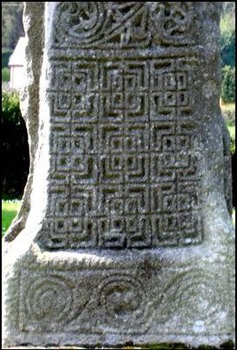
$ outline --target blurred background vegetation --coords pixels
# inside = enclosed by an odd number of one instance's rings
[[[23,2],[2,2],[2,60],[2,68],[8,68],[8,64],[9,58],[17,44],[19,37],[24,36],[24,30],[22,21],[23,11]]]

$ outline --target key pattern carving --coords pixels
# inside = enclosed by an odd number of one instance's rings
[[[191,89],[197,66],[194,58],[177,57],[177,58],[158,58],[143,60],[104,60],[96,61],[92,59],[78,61],[72,60],[65,63],[52,60],[51,87],[48,92],[51,105],[51,157],[50,192],[45,229],[49,234],[46,245],[51,249],[100,247],[105,248],[145,248],[168,245],[193,244],[202,242],[202,225],[199,195],[198,153],[195,149],[199,142],[198,125],[192,114]],[[65,87],[64,80],[70,89]]]
[[[49,249],[108,248],[147,248],[201,243],[203,239],[202,219],[200,197],[199,156],[199,126],[194,114],[193,87],[198,70],[198,57],[187,53],[171,55],[163,53],[161,57],[155,51],[146,55],[141,54],[143,48],[167,44],[181,47],[189,42],[189,25],[192,18],[190,3],[160,2],[155,3],[121,2],[104,3],[100,2],[61,2],[57,4],[52,36],[52,48],[49,53],[48,86],[47,93],[50,110],[50,168],[48,192],[49,200],[43,227],[38,236],[39,243]],[[109,58],[104,49],[110,50]],[[81,51],[81,59],[75,52]]]

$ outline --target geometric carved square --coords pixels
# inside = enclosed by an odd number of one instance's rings
[[[191,96],[194,78],[195,58],[185,57],[148,58],[141,60],[130,58],[124,61],[118,57],[111,60],[90,57],[79,60],[52,61],[52,70],[50,74],[50,87],[48,91],[50,103],[50,153],[49,200],[44,228],[48,235],[44,241],[47,247],[58,249],[63,247],[73,249],[90,247],[111,248],[149,248],[170,245],[194,244],[202,241],[202,222],[199,199],[200,180],[199,175],[199,122],[194,119]]]
[[[129,248],[145,248],[150,247],[151,243],[151,236],[149,226],[149,218],[136,215],[129,215],[125,217],[119,216],[113,216],[108,220],[105,218],[99,218],[99,246],[106,248],[116,247],[117,248],[123,248],[126,246]]]
[[[189,90],[191,82],[189,65],[185,61],[161,59],[152,60],[151,67],[152,74],[151,81],[151,89],[152,93],[151,96],[151,120],[174,120],[181,111],[190,110],[190,96]]]
[[[124,176],[131,178],[136,176],[141,179],[144,175],[144,160],[141,156],[137,159],[136,156],[129,156],[125,157],[121,155],[106,155],[101,161],[100,175],[100,179],[101,183],[111,182],[118,181],[123,181]]]
[[[136,121],[136,120],[143,121],[148,121],[148,99],[146,94],[144,94],[148,86],[148,81],[147,79],[148,75],[146,63],[128,62],[119,62],[108,65],[101,65],[101,77],[100,114],[101,121],[112,121],[112,122],[125,120]]]

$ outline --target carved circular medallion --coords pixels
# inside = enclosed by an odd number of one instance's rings
[[[157,34],[162,41],[176,43],[178,44],[180,40],[184,40],[189,30],[189,26],[191,22],[190,7],[190,2],[156,2],[152,3],[147,3],[150,8],[151,17],[156,34]]]
[[[114,275],[108,277],[103,281],[99,287],[99,302],[101,306],[105,308],[106,312],[110,317],[113,321],[120,320],[120,319],[124,322],[128,321],[131,319],[136,319],[140,317],[143,313],[143,307],[144,297],[142,285],[140,281],[129,275]]]
[[[31,318],[45,322],[50,321],[59,321],[67,317],[70,311],[72,304],[73,299],[71,291],[69,287],[64,279],[57,276],[51,276],[47,277],[44,277],[34,281],[30,287],[27,293],[26,298],[26,306],[28,314]]]
[[[85,40],[88,42],[95,37],[100,30],[104,23],[104,14],[103,4],[96,2],[63,2],[58,4],[58,14],[57,23],[55,23],[56,31],[56,36],[59,41],[63,38],[59,36],[71,36],[76,38],[80,38],[83,42]]]

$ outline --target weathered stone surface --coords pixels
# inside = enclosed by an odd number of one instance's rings
[[[219,107],[220,73],[218,42],[221,3],[202,2],[45,2],[45,22],[41,32],[45,32],[43,65],[40,74],[38,136],[34,157],[30,210],[24,229],[12,242],[4,242],[4,346],[14,346],[28,344],[35,346],[82,346],[161,343],[182,343],[194,346],[204,344],[218,346],[234,338],[234,231],[230,216],[231,180],[225,167],[230,161],[228,136]],[[33,104],[33,95],[29,95],[29,111]],[[29,129],[31,141],[36,129]]]
[[[34,171],[35,157],[38,144],[39,120],[39,83],[41,72],[44,41],[44,3],[36,2],[38,3],[25,3],[24,10],[24,16],[25,20],[24,27],[27,41],[27,45],[25,55],[25,73],[26,77],[25,86],[21,94],[21,112],[26,124],[28,132],[28,137],[30,156],[30,164],[29,173],[20,209],[17,215],[4,238],[7,242],[13,240],[24,228],[30,209],[30,199],[32,188],[32,183]]]

